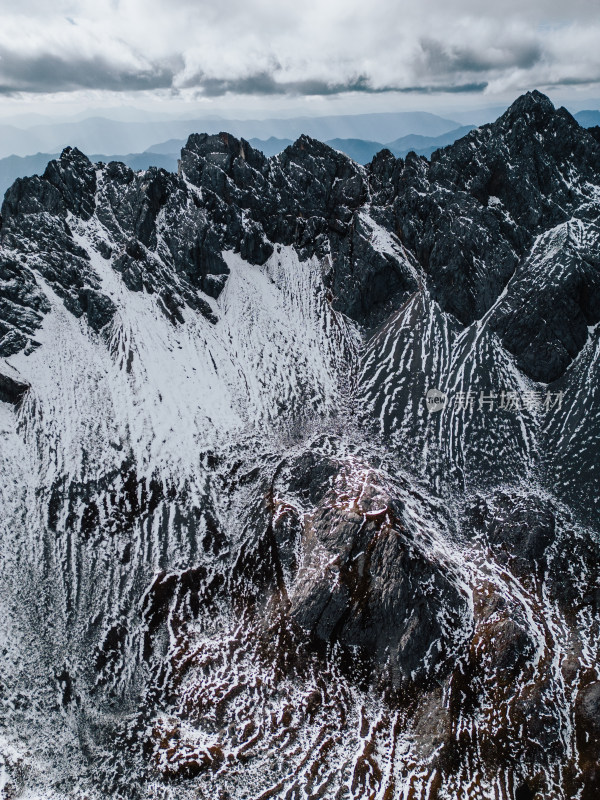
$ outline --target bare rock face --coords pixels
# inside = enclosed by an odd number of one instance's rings
[[[410,153],[404,161],[383,150],[366,168],[305,135],[273,159],[228,134],[189,136],[177,175],[153,168],[138,173],[119,163],[95,164],[70,147],[40,175],[16,181],[3,200],[0,235],[0,792],[9,797],[256,800],[306,798],[593,800],[600,791],[600,571],[599,518],[600,342],[600,144],[597,130],[583,130],[569,114],[535,91],[521,97],[500,118],[425,159]]]
[[[468,627],[467,603],[452,575],[430,550],[427,535],[409,520],[404,520],[401,500],[389,496],[386,491],[370,483],[366,474],[362,487],[350,479],[342,479],[336,488],[323,497],[314,513],[306,519],[302,542],[302,559],[290,591],[291,617],[305,631],[322,643],[339,644],[347,650],[349,659],[353,651],[377,670],[388,673],[392,686],[442,675],[448,664],[448,655],[454,651],[462,626]]]
[[[30,387],[28,384],[20,381],[14,377],[0,373],[0,401],[16,405],[21,401]]]
[[[579,702],[579,712],[585,723],[586,727],[593,732],[596,742],[600,733],[600,683],[596,682],[589,685],[580,693]]]
[[[600,789],[600,766],[598,762],[598,749],[600,745],[600,684],[597,680],[581,688],[578,693],[576,707],[576,721],[578,733],[578,745],[580,749],[582,762],[586,777],[582,797],[591,799]]]

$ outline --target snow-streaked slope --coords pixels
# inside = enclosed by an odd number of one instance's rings
[[[518,481],[530,478],[537,454],[535,436],[540,424],[536,423],[535,412],[526,408],[500,409],[499,402],[502,391],[521,397],[534,390],[543,391],[518,370],[511,355],[504,350],[485,318],[462,330],[442,312],[436,302],[425,292],[418,292],[368,341],[363,353],[358,388],[363,420],[373,422],[380,435],[406,456],[415,470],[433,479],[438,490],[461,484],[481,486],[482,482]],[[438,389],[447,398],[443,409],[431,413],[427,411],[426,396],[430,389]]]
[[[251,266],[232,253],[224,254],[231,272],[224,292],[214,304],[219,320],[215,326],[191,309],[184,309],[184,324],[174,325],[161,309],[155,295],[130,293],[106,260],[95,251],[84,225],[75,228],[75,241],[88,252],[102,289],[119,308],[109,330],[95,335],[82,320],[75,319],[47,285],[46,289],[52,308],[37,338],[44,346],[29,356],[20,354],[6,360],[31,387],[23,414],[28,437],[35,441],[47,481],[60,474],[78,480],[93,478],[119,465],[130,452],[142,475],[164,470],[169,476],[187,476],[196,468],[198,453],[260,430],[266,438],[280,433],[281,419],[331,415],[342,403],[338,378],[353,353],[353,326],[330,309],[319,281],[319,265],[313,260],[301,262],[290,248],[280,248],[263,267]]]

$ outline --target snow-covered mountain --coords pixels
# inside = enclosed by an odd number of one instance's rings
[[[17,180],[5,195],[0,232],[0,792],[6,798],[307,798],[591,800],[600,793],[600,549],[599,502],[600,140],[536,91],[523,96],[501,117],[426,159],[382,152],[365,168],[306,135],[272,159],[227,134],[189,136],[177,175],[153,168],[137,173],[120,163],[96,164],[69,147],[41,176]]]

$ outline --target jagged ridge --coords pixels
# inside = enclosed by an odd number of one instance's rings
[[[3,629],[2,746],[10,787],[61,797],[89,794],[150,797],[158,781],[167,798],[221,791],[224,797],[458,797],[594,797],[598,789],[598,485],[598,229],[600,144],[567,113],[536,92],[521,97],[501,118],[426,159],[380,153],[367,168],[305,136],[271,160],[228,134],[190,136],[176,176],[154,168],[137,174],[120,164],[96,165],[69,147],[40,177],[18,180],[5,196],[0,232],[0,469]],[[478,399],[503,392],[537,402],[501,409]],[[427,411],[427,389],[443,390],[449,401],[439,413]]]

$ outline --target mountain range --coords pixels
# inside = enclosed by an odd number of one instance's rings
[[[425,157],[382,150],[365,166],[305,133],[271,158],[231,133],[189,135],[175,174],[153,166],[138,172],[119,162],[97,163],[69,146],[37,176],[16,179],[3,198],[0,235],[0,781],[6,797],[264,800],[271,798],[594,800],[600,792],[600,371],[600,128],[585,128],[541,93],[530,91],[498,118]]]
[[[430,156],[434,151],[455,141],[473,130],[474,126],[468,125],[454,128],[437,136],[427,136],[419,134],[408,134],[386,143],[356,138],[335,138],[324,141],[327,145],[348,155],[359,164],[368,164],[379,151],[387,149],[398,157],[404,157],[412,151],[420,155]],[[282,139],[273,136],[266,140],[255,138],[248,139],[250,145],[267,156],[277,155],[294,142],[290,139]],[[152,146],[145,152],[149,154],[156,154],[178,156],[181,150],[186,144],[185,140],[172,139]]]
[[[209,116],[189,120],[173,119],[148,120],[141,122],[109,119],[104,117],[93,117],[60,123],[56,122],[20,127],[13,125],[0,125],[0,157],[15,155],[25,156],[40,152],[60,152],[65,145],[74,145],[91,153],[140,153],[157,142],[175,138],[181,139],[196,131],[215,133],[225,128],[233,134],[264,139],[273,136],[280,138],[295,138],[303,133],[325,141],[334,137],[389,141],[400,136],[411,134],[438,136],[460,126],[457,122],[426,112],[392,112],[384,113],[255,120],[238,120]]]
[[[330,146],[344,152],[359,163],[366,164],[382,149],[387,148],[397,156],[403,157],[411,150],[428,157],[434,150],[453,142],[471,130],[473,126],[463,126],[451,130],[438,136],[429,136],[409,134],[387,144],[359,139],[345,139],[339,138],[326,141]],[[112,161],[120,161],[135,170],[146,169],[151,166],[161,167],[170,171],[176,171],[179,154],[186,141],[181,139],[171,139],[151,146],[141,153],[130,153],[123,155],[90,154],[90,159],[95,162],[108,163]],[[43,153],[39,152],[33,155],[21,156],[11,155],[0,159],[0,195],[2,195],[17,178],[42,173],[50,160],[58,157],[59,153]],[[283,139],[272,136],[267,139],[250,138],[249,143],[256,149],[268,156],[275,155],[281,152],[292,143],[292,139]]]
[[[431,137],[411,134],[386,144],[358,139],[333,139],[326,142],[330,147],[342,151],[361,164],[365,164],[372,160],[376,153],[386,148],[399,157],[404,157],[411,149],[419,154],[429,156],[435,150],[458,139],[472,129],[472,126],[464,126],[435,137]],[[177,164],[181,149],[185,146],[186,140],[172,139],[152,146],[142,153],[132,153],[125,155],[114,155],[92,154],[88,157],[93,161],[106,163],[117,161],[125,164],[135,170],[146,169],[151,166],[160,167],[172,172],[177,171]],[[9,156],[0,160],[0,195],[3,195],[16,179],[42,173],[50,160],[58,157],[58,153],[52,154],[38,153],[30,156]],[[250,145],[267,156],[277,155],[294,142],[290,139],[270,137],[266,140],[254,138],[249,139]]]
[[[68,141],[90,153],[91,160],[104,162],[119,161],[137,170],[154,165],[175,172],[180,151],[186,142],[186,138],[172,138],[148,145],[148,140],[168,132],[202,130],[215,133],[225,127],[234,134],[246,136],[251,145],[268,156],[279,154],[300,134],[306,133],[345,153],[362,165],[369,163],[376,153],[387,147],[395,156],[404,158],[410,151],[429,157],[435,150],[452,143],[473,129],[473,125],[466,125],[431,114],[416,112],[397,113],[253,121],[227,120],[214,116],[195,121],[150,119],[143,123],[125,119],[86,118],[61,124],[56,122],[41,124],[34,117],[25,128],[10,126],[0,127],[0,154],[7,153],[0,160],[0,196],[18,178],[41,173],[48,162],[57,156]],[[600,111],[581,111],[574,116],[584,128],[600,124]],[[456,113],[457,118],[465,117],[465,113]],[[52,152],[46,152],[50,142]],[[377,142],[370,137],[379,136]]]

